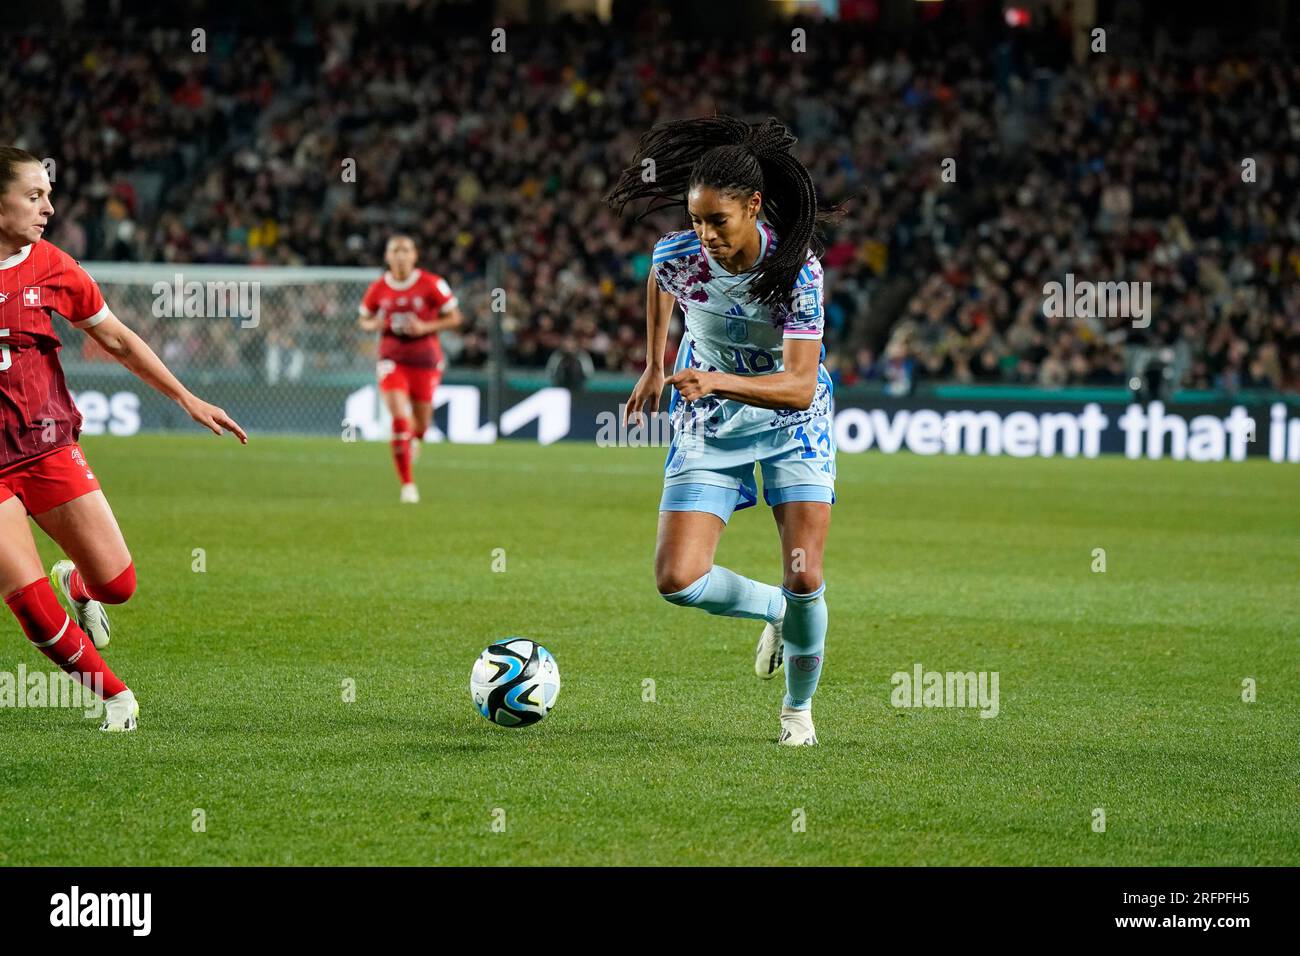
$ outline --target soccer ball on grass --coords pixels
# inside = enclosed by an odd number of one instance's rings
[[[555,659],[547,649],[534,641],[518,637],[510,637],[495,642],[487,647],[476,660],[471,673],[470,690],[475,705],[480,714],[494,723],[508,727],[517,727],[539,722],[551,711],[560,688],[560,676]]]

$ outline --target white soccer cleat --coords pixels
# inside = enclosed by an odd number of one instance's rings
[[[100,727],[101,732],[128,732],[136,730],[138,725],[139,705],[132,691],[127,689],[112,697],[105,699],[106,716]]]
[[[79,601],[73,599],[70,592],[70,576],[75,567],[71,560],[59,560],[53,566],[50,573],[50,580],[62,595],[72,611],[72,615],[80,628],[91,637],[96,648],[105,648],[110,642],[110,628],[107,615],[101,603],[93,600]]]
[[[784,646],[783,641],[783,626],[785,607],[783,599],[782,616],[777,622],[767,624],[761,636],[756,649],[755,672],[760,679],[769,680],[779,673],[783,665]]]
[[[400,503],[418,503],[420,499],[418,489],[414,483],[402,484],[399,499]]]
[[[780,745],[795,746],[810,746],[818,744],[811,716],[811,709],[799,710],[783,706],[781,712],[781,733],[778,741]]]

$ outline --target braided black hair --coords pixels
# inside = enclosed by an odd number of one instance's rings
[[[810,250],[816,257],[824,253],[824,242],[819,226],[839,213],[838,207],[820,207],[810,174],[790,150],[798,139],[774,117],[753,125],[728,115],[667,122],[655,126],[641,136],[632,165],[625,169],[604,200],[620,214],[632,202],[644,199],[652,200],[634,221],[666,208],[686,206],[686,193],[698,186],[713,188],[728,196],[745,200],[756,191],[762,193],[762,213],[778,234],[777,250],[758,263],[747,293],[750,301],[769,305],[788,304],[798,276]],[[654,161],[654,181],[643,180],[643,163],[647,158]]]

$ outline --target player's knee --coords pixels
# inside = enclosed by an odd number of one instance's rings
[[[708,571],[700,571],[696,569],[664,568],[656,568],[656,586],[660,595],[671,601],[674,596],[686,591],[694,585]]]
[[[823,582],[820,569],[814,570],[810,569],[801,571],[789,571],[784,575],[783,584],[786,590],[796,594],[811,594],[821,587]]]
[[[133,562],[128,564],[127,568],[109,582],[101,584],[94,584],[86,583],[86,591],[93,600],[108,604],[118,604],[125,603],[136,591],[136,577]]]

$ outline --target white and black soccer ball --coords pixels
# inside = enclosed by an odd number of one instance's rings
[[[555,658],[546,648],[533,641],[518,637],[509,637],[490,644],[478,657],[471,672],[470,691],[477,710],[487,719],[502,726],[517,727],[539,722],[550,712],[560,689],[560,677]]]

